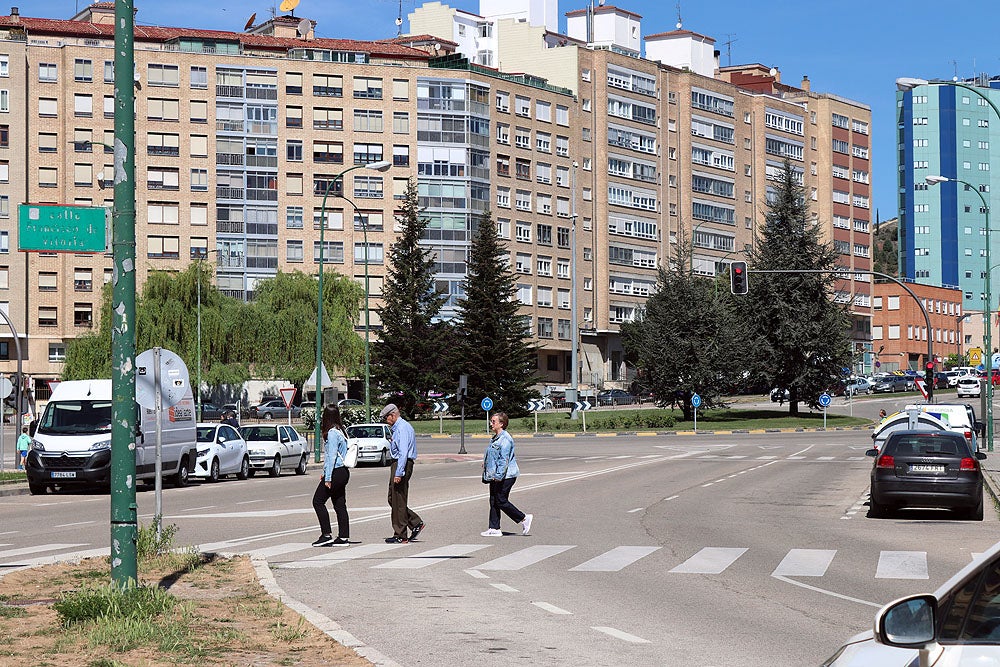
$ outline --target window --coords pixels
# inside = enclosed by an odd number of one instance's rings
[[[354,77],[353,84],[353,95],[356,98],[369,99],[382,99],[382,78],[360,77]]]
[[[353,155],[354,165],[361,165],[382,161],[383,157],[383,145],[371,143],[354,143]]]
[[[383,178],[379,176],[354,176],[354,196],[358,198],[383,198]]]
[[[515,96],[515,114],[519,116],[530,117],[531,113],[531,102],[529,98],[519,96]]]
[[[383,132],[383,116],[381,110],[377,110],[355,109],[353,113],[355,131],[362,132]]]
[[[191,191],[208,191],[208,171],[204,169],[191,168]]]
[[[393,133],[402,134],[409,134],[410,131],[409,116],[408,112],[393,112]]]
[[[57,291],[57,278],[58,274],[55,272],[39,272],[38,277],[38,290],[41,292],[53,292]]]
[[[393,79],[393,100],[408,100],[409,98],[408,88],[409,82],[405,79]]]
[[[551,103],[542,101],[536,101],[536,120],[544,122],[551,122]]]
[[[4,78],[9,77],[9,56],[5,54],[0,54],[0,77]]]
[[[313,146],[313,161],[319,163],[325,163],[342,164],[344,160],[343,149],[343,142],[314,141]]]
[[[294,162],[303,162],[303,142],[300,140],[288,140],[286,143],[286,160]]]
[[[38,115],[44,117],[57,117],[58,113],[58,109],[57,100],[53,98],[39,98]]]
[[[318,107],[313,110],[313,129],[343,130],[343,109],[326,108]]]
[[[38,183],[39,187],[52,188],[57,187],[58,176],[57,169],[52,167],[39,167],[38,172]]]
[[[325,264],[327,262],[344,264],[344,246],[342,241],[324,241],[323,246],[323,260]],[[320,245],[318,241],[313,241],[313,259],[318,264],[320,256]]]
[[[286,261],[293,263],[302,263],[304,260],[304,242],[301,240],[292,240],[290,239],[286,241]]]
[[[150,98],[148,102],[147,117],[150,120],[179,121],[179,100],[175,99],[164,99]]]
[[[516,221],[515,226],[515,239],[516,241],[531,243],[531,227],[530,223],[521,221]]]
[[[343,77],[338,75],[313,74],[313,95],[320,97],[343,97]],[[300,94],[301,92],[301,75],[299,75]]]
[[[531,254],[521,253],[517,253],[515,263],[515,272],[523,274],[532,274],[532,258]]]
[[[74,326],[79,327],[91,328],[93,325],[93,305],[90,303],[74,303]]]
[[[56,307],[46,306],[40,306],[38,309],[38,326],[43,327],[55,327],[58,323],[57,312],[58,312]]]
[[[510,104],[510,93],[502,91],[497,91],[495,101],[496,99],[496,110],[505,113],[509,112]]]
[[[5,290],[9,289],[9,267],[5,265],[0,267],[0,289]]]
[[[532,296],[532,291],[533,289],[531,285],[523,284],[517,284],[517,299],[524,305],[533,305]]]
[[[208,105],[206,101],[191,100],[190,105],[190,120],[194,123],[206,123],[208,118]]]
[[[553,337],[553,318],[549,318],[539,317],[537,321],[537,338],[550,339]]]
[[[537,287],[537,305],[541,307],[553,307],[553,289],[550,287]]]
[[[179,238],[175,236],[149,236],[147,240],[147,258],[179,259]]]
[[[53,82],[57,81],[57,65],[52,63],[39,63],[39,73],[38,78],[40,82]]]
[[[286,106],[286,127],[291,128],[301,128],[303,125],[302,107],[290,106]]]
[[[190,85],[192,89],[207,89],[207,69],[204,67],[196,66],[192,66],[190,70]]]
[[[147,82],[149,86],[179,87],[179,67],[176,65],[169,65],[150,63],[147,69]]]

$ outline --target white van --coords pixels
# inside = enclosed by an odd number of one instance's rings
[[[43,494],[49,487],[75,485],[110,485],[111,469],[112,381],[108,379],[61,381],[54,390],[38,423],[26,462],[26,472],[31,494]],[[192,394],[189,390],[180,403],[162,411],[161,425],[162,445],[162,471],[176,486],[186,486],[195,466],[197,454],[195,408]],[[136,480],[155,480],[156,422],[155,410],[139,407],[140,435],[136,444]]]
[[[985,426],[981,421],[977,421],[974,409],[969,404],[953,403],[941,403],[939,404],[917,404],[904,406],[904,411],[913,408],[919,409],[936,417],[948,425],[948,430],[962,433],[974,451],[978,449],[978,441],[977,436],[982,434]]]

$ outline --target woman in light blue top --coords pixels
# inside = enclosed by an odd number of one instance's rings
[[[321,427],[325,442],[324,463],[324,472],[313,498],[313,506],[320,524],[321,534],[312,546],[345,546],[349,544],[349,519],[346,503],[346,488],[350,475],[349,470],[344,463],[348,448],[346,435],[339,408],[333,405],[329,405],[324,408]],[[338,537],[333,539],[329,513],[326,507],[327,498],[332,500],[338,523]]]
[[[533,514],[525,514],[510,502],[508,498],[511,489],[516,481],[519,471],[514,450],[514,441],[506,429],[510,420],[505,412],[497,412],[490,418],[490,426],[494,434],[484,453],[483,470],[483,479],[489,482],[490,500],[489,528],[480,534],[485,537],[503,536],[500,526],[501,511],[522,527],[522,535],[529,535]]]

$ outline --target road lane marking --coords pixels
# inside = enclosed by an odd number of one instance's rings
[[[42,552],[47,551],[51,551],[86,546],[82,543],[77,544],[65,543],[57,543],[53,544],[47,544],[30,547],[24,547],[0,551],[0,558],[4,558]]]
[[[638,507],[640,508],[635,508],[631,510],[628,510],[628,513],[633,513],[641,511],[645,508],[641,507]]]
[[[85,525],[96,523],[95,521],[83,521],[77,522],[56,525],[52,528],[60,528],[76,526]]]
[[[618,546],[569,570],[574,571],[612,572],[621,570],[644,557],[660,549],[662,547],[632,546]]]
[[[875,577],[880,578],[903,579],[928,579],[927,555],[925,551],[881,551]]]
[[[673,495],[671,496],[664,499],[665,500],[667,501],[675,499],[679,497],[679,495]]]
[[[803,549],[791,549],[771,575],[776,576],[823,577],[837,552],[836,550]]]
[[[705,547],[684,562],[670,570],[671,573],[710,574],[719,574],[726,569],[748,550],[747,548],[733,548]]]
[[[520,591],[508,585],[499,583],[491,583],[490,585],[498,590],[509,593],[516,593]]]
[[[862,600],[824,589],[790,579],[780,575],[772,575],[774,578],[789,584],[793,585],[815,592],[852,602],[880,609],[885,603],[879,603]]]
[[[384,563],[374,566],[373,569],[418,569],[456,558],[461,558],[487,547],[490,545],[462,544],[453,544],[447,546],[434,549]]]
[[[475,569],[493,571],[502,570],[506,571],[519,570],[573,548],[576,545],[536,545],[490,561],[479,566]]]
[[[633,643],[650,643],[650,641],[614,628],[603,626],[592,626],[592,629],[604,633],[621,640]]]
[[[532,604],[544,610],[554,614],[561,615],[572,615],[572,612],[563,609],[545,602],[537,601],[533,601]]]

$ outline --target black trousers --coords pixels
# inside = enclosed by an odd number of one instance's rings
[[[489,485],[490,493],[489,529],[500,529],[501,511],[516,523],[521,523],[526,515],[509,501],[508,496],[517,478],[513,477],[497,481],[491,481]]]
[[[332,535],[330,516],[326,506],[326,501],[331,498],[337,518],[338,528],[338,537],[348,539],[350,535],[349,520],[346,501],[346,487],[350,477],[349,469],[345,467],[334,468],[332,473],[331,486],[327,488],[322,478],[314,494],[312,503],[320,525],[322,535]]]

